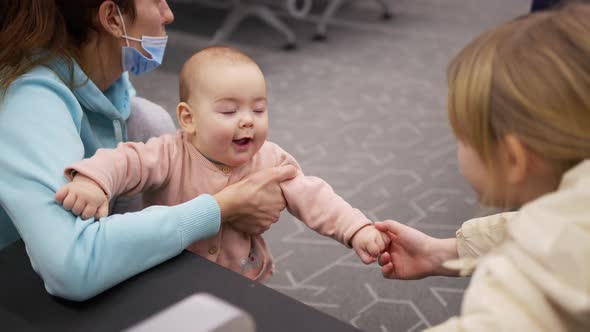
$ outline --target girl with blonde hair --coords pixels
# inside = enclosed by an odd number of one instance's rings
[[[395,279],[414,279],[437,275],[456,276],[474,274],[464,297],[461,314],[430,330],[437,331],[590,331],[590,139],[590,6],[575,2],[562,8],[521,17],[482,34],[463,49],[450,64],[448,72],[448,110],[450,122],[458,141],[458,163],[463,174],[477,192],[481,203],[514,211],[466,221],[453,239],[436,239],[407,226],[391,221],[376,224],[378,228],[391,234],[392,246],[379,259],[384,277]]]

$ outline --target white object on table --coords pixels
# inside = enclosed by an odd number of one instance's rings
[[[255,332],[255,322],[249,314],[227,302],[207,293],[198,293],[187,298],[173,305],[137,324],[124,331],[130,332],[158,332],[162,331],[173,332]]]

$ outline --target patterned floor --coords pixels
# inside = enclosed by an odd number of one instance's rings
[[[524,0],[398,0],[393,2],[394,18],[388,22],[379,21],[379,9],[375,1],[357,0],[339,11],[336,21],[329,28],[327,42],[310,41],[322,2],[315,6],[311,16],[303,20],[286,19],[300,38],[295,52],[281,51],[282,37],[255,19],[245,21],[227,43],[247,51],[259,63],[267,77],[270,115],[270,140],[279,144],[297,158],[306,173],[324,178],[349,202],[375,220],[391,218],[409,224],[434,236],[451,237],[461,222],[481,213],[468,186],[457,171],[454,141],[446,119],[445,104],[445,68],[452,55],[471,38],[487,28],[526,12],[531,3]],[[459,312],[461,299],[469,279],[435,277],[417,281],[393,281],[383,279],[377,266],[365,266],[350,250],[309,230],[287,213],[265,236],[276,258],[277,273],[267,285],[366,331],[416,331],[438,323]],[[170,39],[164,65],[155,72],[134,81],[139,95],[146,97],[173,111],[177,101],[177,74],[184,60],[192,53],[205,46],[227,12],[220,9],[209,9],[188,0],[170,2],[177,19],[169,28]]]

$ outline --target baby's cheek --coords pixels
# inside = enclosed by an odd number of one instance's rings
[[[209,145],[213,147],[220,147],[229,145],[233,139],[233,131],[224,130],[223,128],[218,129],[220,130],[216,130],[210,131],[210,133],[208,136]]]
[[[268,125],[266,124],[258,128],[257,129],[257,134],[266,139],[268,132]]]
[[[213,135],[216,140],[225,141],[229,141],[233,140],[236,129],[232,126],[222,126],[217,130],[213,131]]]

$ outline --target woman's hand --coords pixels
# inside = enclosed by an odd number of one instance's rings
[[[382,268],[382,273],[385,278],[394,279],[419,279],[434,275],[453,276],[457,276],[459,272],[449,270],[443,267],[442,263],[450,259],[454,259],[458,257],[455,238],[445,239],[439,239],[431,237],[413,228],[392,220],[388,220],[383,222],[376,222],[375,226],[378,230],[388,233],[391,239],[391,243],[388,250],[379,257],[378,261]]]
[[[230,222],[234,228],[245,233],[255,235],[260,234],[269,229],[272,224],[278,221],[281,211],[287,206],[279,184],[284,181],[289,180],[296,176],[297,170],[294,166],[289,165],[285,166],[280,166],[262,170],[251,175],[240,181],[225,188],[220,192],[214,195],[221,209],[221,223]]]

